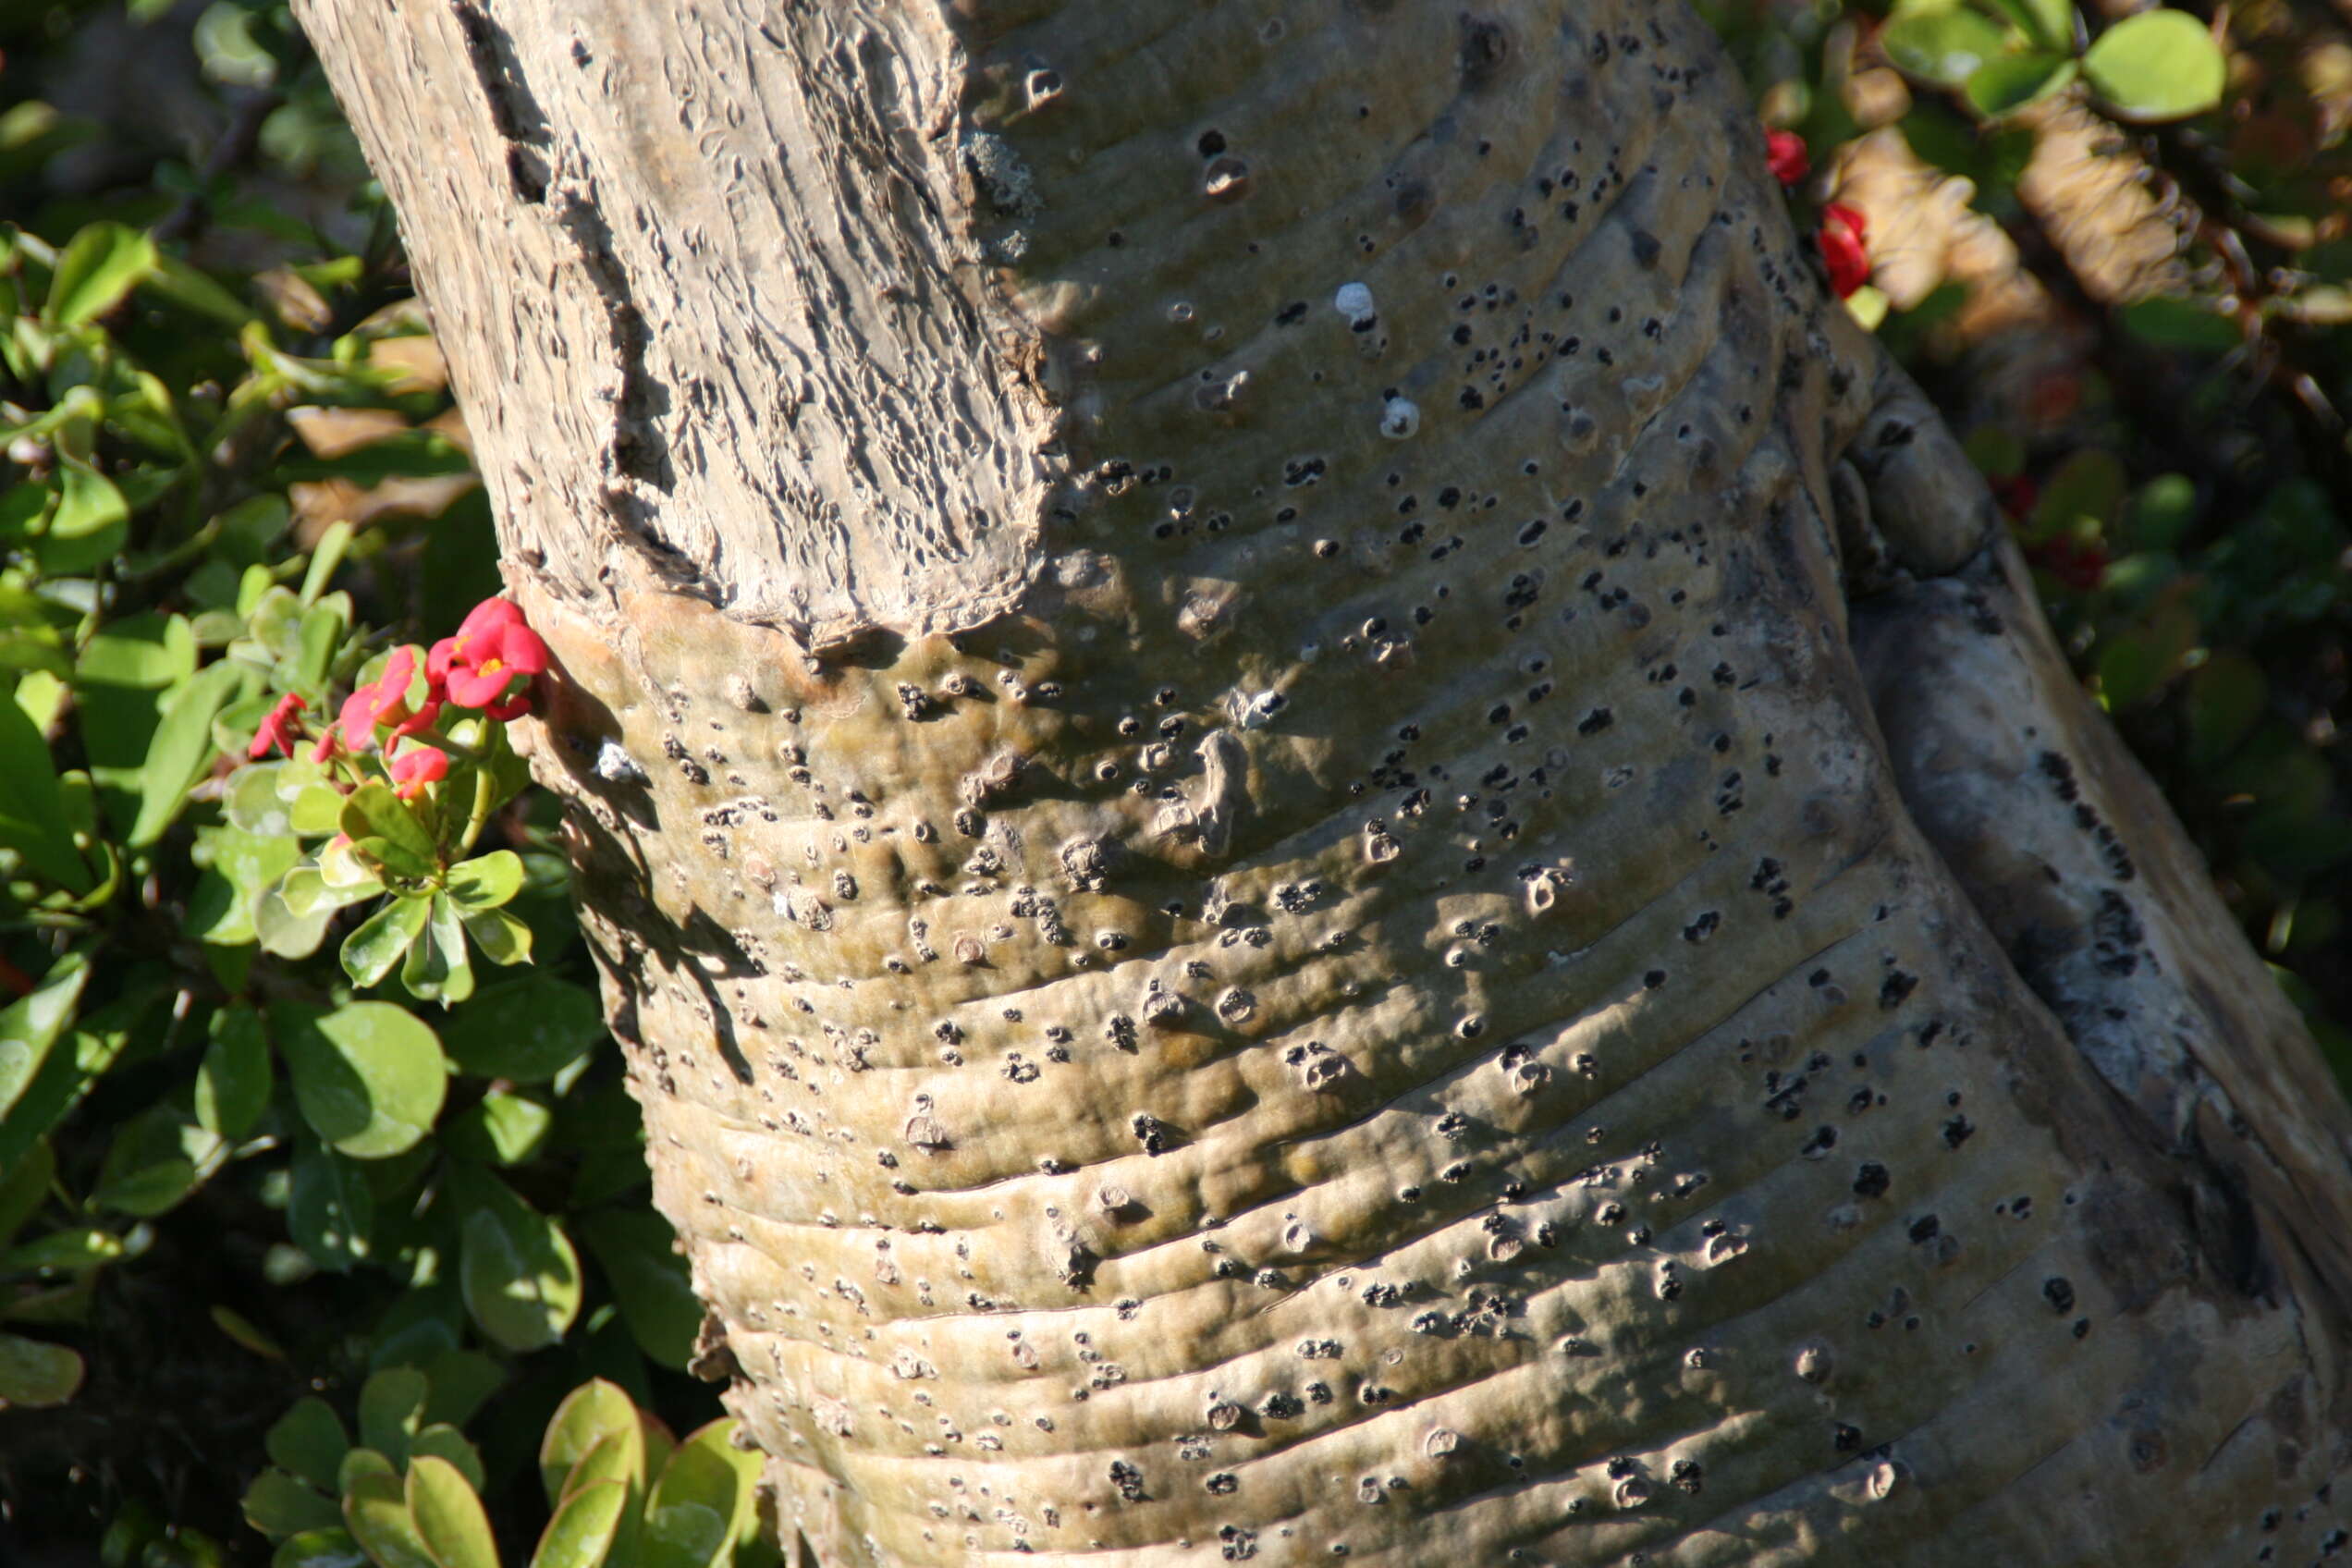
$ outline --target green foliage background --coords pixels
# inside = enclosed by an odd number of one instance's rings
[[[333,701],[391,643],[432,640],[498,585],[491,531],[383,202],[277,0],[56,0],[0,14],[0,1561],[122,1564],[392,1562],[754,1563],[748,1465],[690,1366],[701,1315],[647,1193],[641,1133],[567,906],[551,805],[528,792],[489,824],[480,848],[511,852],[535,962],[452,983],[337,963],[334,946],[366,915],[294,908],[284,878],[317,849],[273,814],[301,815],[299,771],[238,766],[277,691]],[[1803,134],[1816,172],[1793,193],[1801,213],[1836,196],[1851,149],[1891,129],[1925,166],[1964,178],[2069,331],[2069,357],[2037,373],[2035,407],[2059,377],[2064,418],[2027,417],[1956,284],[1894,309],[1874,289],[1854,301],[1937,395],[2005,495],[2081,674],[2169,791],[2240,915],[2337,1060],[2352,1072],[2346,649],[2352,620],[2351,343],[2352,35],[2329,4],[2263,0],[2137,17],[2052,0],[1704,0],[1774,123]],[[2080,107],[2161,195],[2175,263],[2162,293],[2098,295],[2020,186],[2043,116]]]

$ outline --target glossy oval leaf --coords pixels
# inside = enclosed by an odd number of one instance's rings
[[[458,1065],[469,1073],[527,1084],[545,1081],[606,1038],[601,1008],[595,997],[584,987],[547,976],[533,975],[484,989],[451,1016],[445,1028],[446,1047]]]
[[[436,849],[433,839],[407,803],[398,799],[390,786],[376,778],[361,785],[344,800],[340,815],[340,828],[363,853],[381,864],[398,876],[422,877],[434,873]]]
[[[211,721],[251,673],[234,662],[223,661],[207,668],[182,686],[167,704],[151,740],[140,775],[141,803],[127,842],[134,849],[153,844],[183,809],[189,789],[209,766],[214,751]]]
[[[411,1517],[405,1488],[398,1476],[387,1472],[367,1472],[349,1476],[343,1497],[343,1523],[378,1568],[442,1568],[434,1560]]]
[[[68,1403],[80,1390],[85,1369],[82,1357],[71,1348],[0,1331],[0,1407],[51,1408]]]
[[[373,1374],[362,1386],[359,1404],[360,1435],[365,1448],[382,1455],[397,1466],[409,1457],[410,1440],[422,1427],[422,1414],[430,1390],[424,1373],[410,1366],[386,1367]]]
[[[2131,16],[2111,27],[2093,42],[2082,59],[2085,76],[2106,106],[2120,117],[2144,124],[2174,120],[2205,112],[2219,104],[2227,79],[2227,63],[2222,49],[2203,22],[2182,11],[2161,7]]]
[[[542,1148],[555,1121],[553,1109],[538,1098],[510,1090],[496,1089],[485,1093],[477,1103],[442,1126],[442,1145],[463,1158],[487,1165],[512,1166],[528,1160]]]
[[[755,1527],[756,1489],[763,1461],[757,1452],[734,1449],[729,1440],[737,1424],[728,1418],[710,1423],[683,1439],[668,1457],[645,1505],[639,1556],[645,1568],[712,1568],[744,1531]]]
[[[579,1386],[564,1398],[546,1426],[538,1455],[544,1491],[551,1506],[560,1501],[572,1479],[574,1467],[602,1440],[609,1437],[632,1444],[641,1467],[643,1449],[635,1405],[624,1390],[606,1379],[596,1378]],[[618,1478],[642,1482],[642,1468],[623,1468]]]
[[[337,1528],[303,1532],[282,1542],[271,1560],[271,1568],[369,1568],[370,1559],[347,1529]]]
[[[317,1396],[307,1396],[294,1403],[268,1430],[264,1441],[266,1453],[276,1465],[325,1491],[337,1489],[340,1466],[350,1447],[346,1428],[332,1407]]]
[[[533,1209],[500,1181],[478,1171],[456,1189],[467,1209],[461,1230],[459,1284],[467,1308],[484,1334],[501,1346],[519,1352],[541,1348],[560,1340],[577,1315],[581,1301],[581,1274],[577,1255],[559,1225]]]
[[[1913,10],[1892,18],[1880,32],[1880,41],[1890,59],[1905,73],[1942,86],[1957,87],[1981,67],[2006,52],[2011,39],[2007,28],[1975,10],[1955,6],[1942,9]]]
[[[91,972],[82,954],[73,951],[53,963],[37,988],[0,1010],[0,1117],[5,1117],[16,1105],[41,1069],[66,1025],[70,1023]],[[0,702],[0,710],[14,706],[10,704]]]
[[[493,963],[504,967],[532,962],[533,937],[531,927],[507,909],[459,910],[459,917],[465,932],[484,958]]]
[[[194,1111],[200,1125],[231,1141],[244,1136],[266,1110],[274,1084],[272,1060],[261,1012],[249,1003],[236,1000],[214,1011],[209,1027],[210,1042],[199,1065],[194,1093]]]
[[[72,832],[46,740],[16,702],[0,702],[0,846],[18,851],[31,870],[71,892],[85,892],[93,885],[92,872],[72,843]]]
[[[402,961],[410,947],[424,932],[433,901],[426,896],[397,895],[389,899],[347,937],[340,949],[340,963],[355,986],[368,987],[377,985]]]
[[[558,1504],[532,1557],[530,1568],[601,1568],[612,1546],[627,1498],[627,1488],[619,1481],[606,1480],[586,1485],[568,1496]]]
[[[483,1463],[478,1451],[455,1427],[445,1423],[435,1423],[421,1427],[410,1440],[410,1456],[431,1455],[446,1462],[456,1468],[478,1493],[485,1485]]]
[[[276,1539],[308,1531],[336,1528],[343,1520],[338,1503],[302,1480],[277,1467],[264,1469],[246,1490],[240,1504],[244,1518],[253,1528]]]
[[[429,897],[426,927],[420,939],[410,946],[401,971],[402,985],[419,1000],[438,1001],[445,1011],[473,995],[474,978],[467,949],[465,928],[459,910],[446,894],[435,892]]]
[[[432,1454],[418,1454],[410,1463],[406,1488],[410,1513],[419,1535],[439,1568],[499,1568],[496,1548],[481,1498],[461,1472],[447,1460]]]
[[[2019,26],[2037,45],[2048,50],[2065,51],[2072,48],[2075,38],[2075,16],[2073,0],[1992,0],[1992,4]]]
[[[663,1216],[647,1207],[600,1209],[577,1219],[574,1224],[605,1274],[632,1337],[649,1358],[674,1370],[683,1370],[692,1357],[704,1310],[692,1291],[685,1260],[672,1250],[676,1234]]]
[[[500,850],[462,862],[451,868],[447,881],[448,893],[460,909],[471,911],[496,908],[509,901],[524,884],[524,868],[521,857],[511,851]]]
[[[291,1238],[320,1268],[344,1273],[370,1256],[374,1201],[364,1173],[356,1163],[306,1137],[300,1139],[292,1160],[287,1220]]]
[[[2044,53],[2026,53],[1995,58],[1969,76],[1965,86],[1965,95],[1973,108],[1988,118],[1999,118],[2047,98],[2071,83],[2079,72],[2077,63],[2068,56]]]
[[[431,1129],[447,1095],[447,1069],[433,1029],[405,1009],[389,1002],[359,1001],[327,1012],[291,1004],[271,1010],[272,1033],[287,1063],[301,1114],[320,1137],[346,1155],[361,1159],[384,1158],[409,1150]]]
[[[99,222],[82,227],[59,255],[51,280],[45,312],[50,322],[66,326],[82,325],[111,311],[156,269],[157,251],[153,239],[144,232],[116,222]]]

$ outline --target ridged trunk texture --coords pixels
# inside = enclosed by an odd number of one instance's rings
[[[570,804],[581,904],[650,1133],[656,1189],[711,1311],[704,1358],[771,1459],[779,1516],[825,1565],[1095,1562],[2301,1564],[2346,1541],[2344,1310],[2352,1273],[2346,1116],[2315,1056],[2151,790],[2076,692],[1954,439],[1824,290],[1789,221],[1737,81],[1684,6],[1641,0],[307,0],[300,9],[397,205],[482,454],[517,590],[562,662],[536,765]]]

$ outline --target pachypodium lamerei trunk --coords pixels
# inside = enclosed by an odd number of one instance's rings
[[[2345,1541],[2342,1311],[2352,1275],[2346,1116],[2148,786],[2076,695],[1954,440],[1831,300],[1793,232],[1737,83],[1694,16],[1658,0],[1255,0],[305,2],[302,13],[397,205],[479,447],[516,586],[563,666],[536,765],[570,804],[581,905],[646,1118],[656,1186],[710,1310],[704,1357],[771,1461],[779,1518],[828,1568],[1008,1560],[1598,1563],[2297,1563]]]

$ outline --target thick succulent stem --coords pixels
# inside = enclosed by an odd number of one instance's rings
[[[657,1188],[712,1313],[705,1358],[773,1463],[781,1516],[830,1568],[1085,1554],[1098,1562],[2199,1563],[2322,1550],[2345,1438],[2337,1359],[2346,1125],[2277,1009],[2126,1060],[2223,1083],[2242,1152],[2211,1155],[2213,1093],[2122,1083],[2067,1036],[2073,971],[2030,964],[1936,758],[2007,755],[2051,714],[2080,739],[2029,606],[1953,668],[2019,681],[2015,710],[1966,713],[1946,699],[1928,615],[1993,570],[1982,490],[1819,284],[1792,233],[1739,88],[1684,8],[1634,0],[1457,8],[1390,3],[844,4],[757,15],[711,0],[503,13],[312,0],[303,9],[397,203],[475,426],[521,596],[563,665],[534,761],[570,801],[582,907],[646,1117]],[[2223,920],[2169,879],[2178,940],[2253,974]],[[2125,853],[2186,867],[2167,820],[2107,816]],[[2100,741],[2099,787],[2132,800],[2129,766]]]

